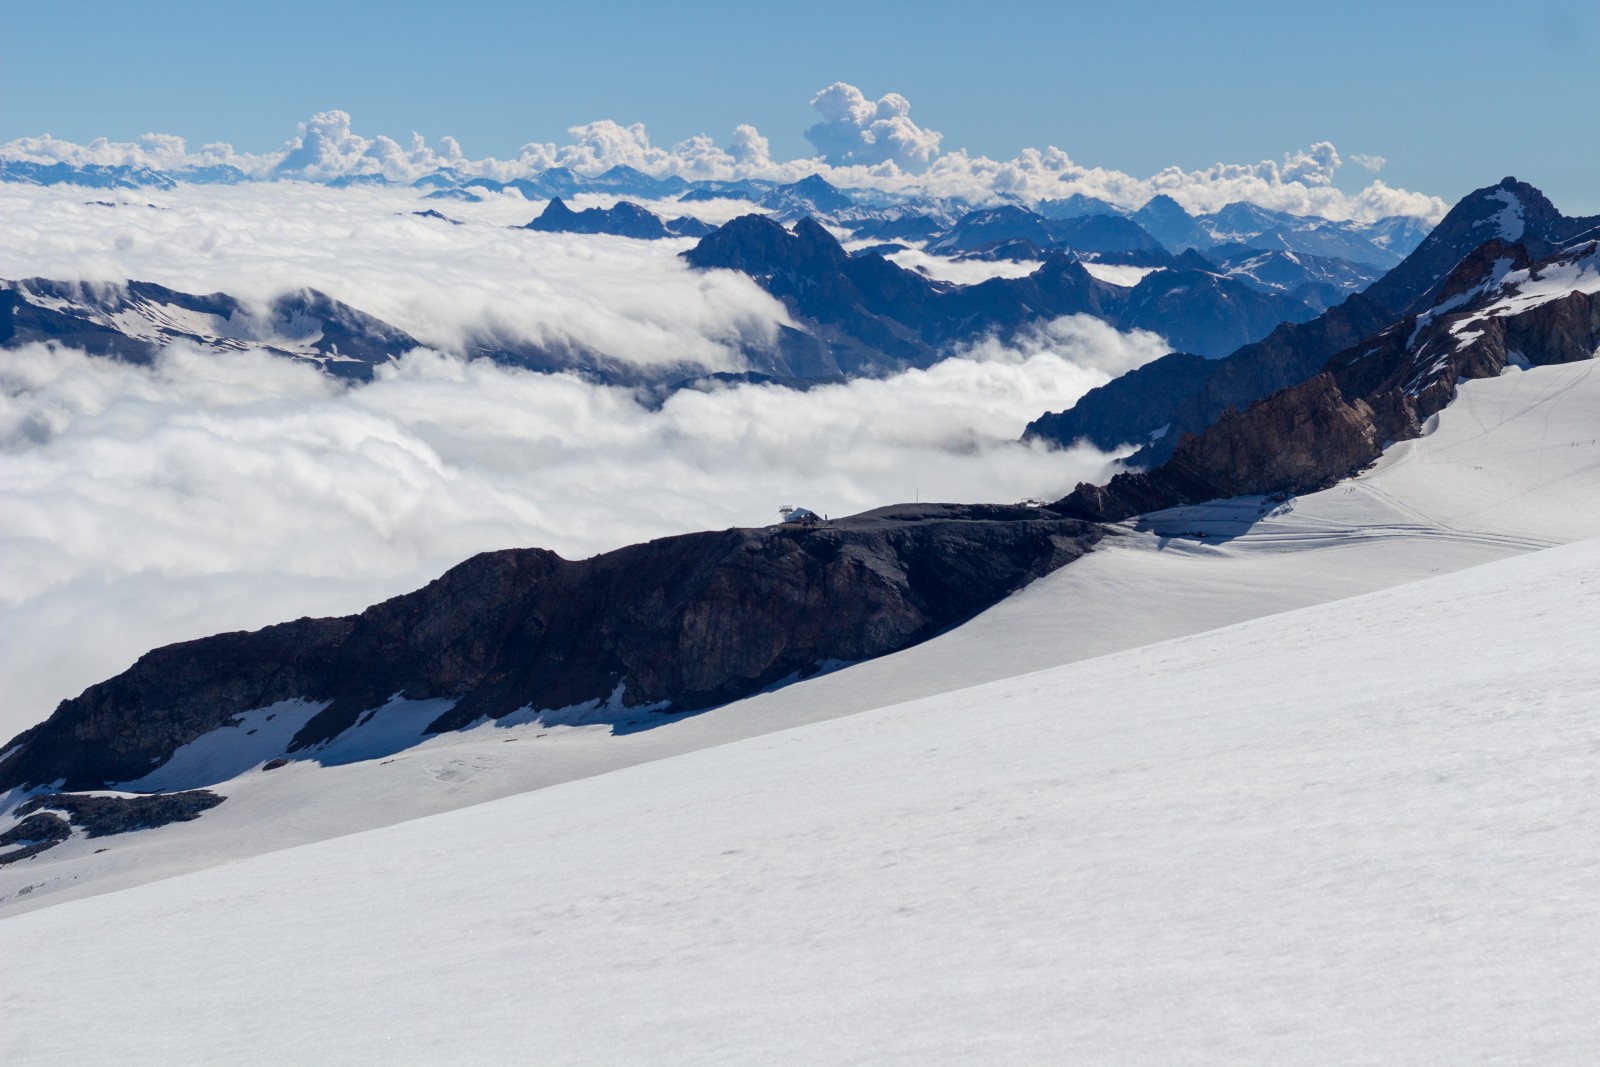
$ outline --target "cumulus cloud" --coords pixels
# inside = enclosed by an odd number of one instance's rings
[[[901,168],[921,168],[938,154],[942,134],[920,127],[909,117],[910,102],[899,93],[890,93],[872,102],[855,86],[842,82],[835,82],[817,94],[810,102],[822,119],[805,131],[805,137],[817,148],[824,161],[835,166],[863,165],[868,166],[890,162]]]
[[[971,501],[1057,495],[1102,470],[1108,457],[1089,450],[1051,451],[1015,441],[1028,420],[1069,403],[1132,359],[1159,353],[1147,337],[1124,338],[1097,321],[1065,320],[1012,349],[989,343],[928,370],[799,392],[757,385],[678,393],[654,410],[627,390],[417,351],[363,387],[343,385],[305,366],[257,353],[209,355],[174,346],[147,369],[40,345],[9,352],[0,373],[0,626],[8,636],[0,671],[0,733],[9,734],[46,715],[56,701],[122,669],[152,645],[307,615],[346,613],[419,585],[474,551],[537,544],[575,558],[667,533],[773,522],[778,505],[791,502],[836,515],[912,498]]]
[[[812,98],[821,119],[805,132],[820,154],[816,159],[773,160],[768,140],[753,126],[738,125],[725,145],[702,133],[666,148],[653,144],[644,125],[602,120],[569,127],[567,143],[531,142],[512,159],[467,158],[452,137],[431,145],[415,132],[406,141],[357,134],[347,113],[334,109],[312,116],[276,153],[239,153],[223,142],[190,151],[181,138],[151,133],[133,142],[94,141],[85,146],[45,136],[18,139],[0,146],[0,158],[49,163],[128,165],[180,173],[186,168],[228,164],[255,178],[287,177],[320,180],[349,175],[380,175],[394,182],[408,182],[441,169],[502,180],[532,176],[559,166],[592,175],[622,163],[652,175],[721,180],[759,178],[788,182],[816,173],[841,186],[969,201],[977,204],[1057,198],[1077,192],[1133,210],[1163,192],[1198,214],[1237,200],[1298,214],[1368,222],[1387,215],[1406,215],[1436,222],[1449,206],[1438,198],[1374,183],[1352,196],[1331,184],[1343,161],[1332,143],[1321,141],[1272,161],[1221,163],[1191,171],[1172,166],[1146,178],[1107,168],[1080,166],[1060,147],[1027,148],[1011,160],[996,160],[959,150],[940,154],[942,135],[911,120],[909,100],[894,92],[873,101],[849,83],[835,82]],[[1374,172],[1383,164],[1382,156],[1358,156],[1354,162]]]
[[[1387,160],[1384,156],[1355,153],[1350,156],[1352,161],[1362,168],[1374,173],[1379,172],[1386,164]]]

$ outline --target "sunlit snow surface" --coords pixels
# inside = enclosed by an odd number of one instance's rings
[[[1600,685],[1600,540],[1517,556],[1556,542],[1600,537],[1600,381],[1590,363],[1469,382],[1428,437],[1396,446],[1362,478],[1290,502],[1248,500],[1165,513],[951,633],[912,650],[650,730],[612,735],[606,726],[485,726],[375,760],[326,767],[308,760],[220,784],[229,801],[194,823],[65,846],[0,872],[0,958],[27,961],[1,975],[0,1058],[13,1062],[187,1062],[500,1060],[536,1051],[540,1062],[1579,1062],[1600,1036],[1592,1006],[1600,989],[1599,785],[1592,706]],[[395,823],[304,848],[274,849]]]
[[[394,731],[410,731],[427,709],[383,729],[393,751],[382,760],[351,763],[330,753],[301,753],[301,761],[268,773],[172,775],[169,787],[217,786],[231,800],[197,821],[110,839],[75,839],[34,860],[0,869],[0,914],[121,887],[243,856],[404,820],[775,730],[1016,675],[1423,578],[1561,542],[1600,536],[1600,445],[1592,413],[1600,409],[1600,377],[1594,362],[1510,372],[1494,381],[1467,382],[1428,437],[1394,446],[1368,474],[1328,491],[1279,503],[1253,498],[1159,514],[1076,562],[950,633],[912,649],[699,715],[669,720],[643,712],[615,736],[607,725],[551,725],[534,718],[441,736],[404,751]],[[191,751],[216,751],[203,738]],[[275,754],[251,749],[257,762]],[[232,727],[219,740],[238,742]]]
[[[1600,904],[1600,769],[1592,752],[1600,660],[1576,654],[1561,637],[1600,633],[1600,542],[1588,541],[1387,591],[729,745],[0,921],[6,1009],[9,1062],[239,1062],[846,1063],[1013,1062],[1219,1063],[1580,1062],[1600,1038]]]

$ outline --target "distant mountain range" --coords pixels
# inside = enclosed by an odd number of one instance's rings
[[[526,228],[534,231],[613,235],[637,239],[702,238],[686,257],[696,268],[743,270],[786,305],[795,323],[780,328],[774,344],[744,352],[750,371],[769,380],[801,381],[886,373],[934,363],[987,334],[1009,337],[1030,324],[1068,314],[1092,314],[1120,328],[1157,331],[1179,350],[1219,358],[1285,324],[1308,320],[1373,280],[1377,271],[1354,261],[1239,243],[1173,250],[1107,204],[1063,201],[1047,205],[1060,219],[1012,205],[954,213],[949,204],[867,206],[816,176],[789,185],[700,188],[617,167],[591,179],[557,171],[506,185],[477,177],[458,184],[443,172],[418,182],[430,198],[469,200],[503,187],[550,199]],[[175,340],[218,350],[254,348],[316,362],[331,373],[360,378],[419,343],[409,333],[319,293],[286,294],[263,316],[227,294],[187,294],[135,279],[118,286],[80,284],[72,279],[17,279],[0,283],[0,346],[50,339],[121,358],[147,360],[160,345]],[[537,370],[575,370],[603,382],[632,385],[693,381],[706,371],[688,364],[644,369],[604,352],[486,337],[459,352]],[[1006,259],[1040,264],[1032,274],[960,287],[899,266],[868,248],[851,254],[835,233],[922,243],[930,254],[956,259]],[[563,198],[578,190],[649,196],[736,193],[772,214],[745,216],[716,229],[692,216],[666,218],[630,200],[574,211]],[[1269,225],[1281,235],[1292,218],[1256,210],[1227,214],[1233,225]],[[1095,265],[1144,267],[1143,278],[1106,274]],[[453,224],[456,220],[430,209],[413,214]],[[44,181],[61,175],[35,169],[22,172]],[[1311,235],[1321,223],[1301,220]]]
[[[1044,416],[1028,427],[1028,436],[1061,442],[1092,441],[1101,447],[1144,442],[1129,464],[1149,469],[1121,474],[1104,487],[1082,485],[1058,507],[1072,516],[1107,521],[1219,497],[1317,488],[1371,462],[1392,442],[1419,436],[1427,420],[1454,399],[1459,381],[1500,375],[1510,364],[1539,365],[1587,360],[1600,355],[1600,217],[1564,217],[1536,188],[1510,177],[1467,195],[1409,257],[1368,289],[1306,324],[1280,326],[1268,339],[1211,364],[1180,356],[1166,356],[1089,393],[1070,410]]]
[[[1177,351],[1215,359],[1336,307],[1411,252],[1427,231],[1417,220],[1396,217],[1365,225],[1294,216],[1239,202],[1209,215],[1192,216],[1170,198],[1159,195],[1134,213],[1080,194],[1035,204],[983,206],[835,187],[817,174],[786,185],[757,179],[691,182],[618,166],[592,176],[561,168],[506,182],[441,170],[411,183],[426,199],[470,202],[508,189],[547,205],[525,228],[536,231],[615,235],[637,239],[703,238],[687,257],[696,267],[744,270],[787,306],[796,324],[780,328],[775,344],[744,352],[751,373],[773,380],[799,381],[879,374],[935,363],[989,332],[1007,338],[1034,322],[1074,313],[1092,314],[1120,328],[1161,333]],[[360,377],[417,343],[406,332],[316,293],[318,313],[306,312],[291,330],[278,312],[248,323],[238,300],[225,294],[181,294],[131,278],[120,296],[105,286],[77,286],[74,279],[16,279],[2,284],[11,295],[0,309],[0,345],[52,339],[127,358],[143,359],[168,339],[219,349],[253,347],[316,362],[332,373]],[[683,364],[646,370],[605,352],[487,337],[458,353],[540,370],[574,370],[609,383],[653,386],[697,379],[706,369]],[[0,181],[112,188],[171,188],[177,181],[227,183],[245,180],[233,167],[164,173],[140,167],[49,165],[0,159]],[[879,256],[918,245],[930,256],[1040,264],[1031,275],[960,286],[934,280]],[[694,203],[717,198],[744,200],[763,213],[715,228],[689,214],[669,218],[634,201]],[[610,206],[573,210],[567,201],[584,193],[617,198]],[[388,185],[380,175],[330,181],[335,187]],[[836,235],[878,244],[850,255]],[[1145,267],[1145,276],[1104,271],[1095,265]],[[301,328],[313,321],[350,325],[318,333]],[[440,211],[413,213],[455,223]],[[286,294],[285,308],[305,298]]]
[[[1270,332],[1279,322],[1307,320],[1317,311],[1305,302],[1257,283],[1249,284],[1176,259],[1156,245],[1141,251],[1143,260],[1169,264],[1128,287],[1099,279],[1071,250],[1051,252],[1036,271],[1022,278],[995,278],[967,287],[938,282],[871,253],[850,255],[823,225],[806,218],[788,230],[769,218],[752,214],[731,221],[684,255],[694,267],[742,270],[782,301],[800,326],[805,338],[789,337],[786,347],[791,373],[803,375],[818,370],[855,374],[933,363],[961,345],[991,334],[1006,338],[1032,323],[1070,314],[1090,314],[1123,329],[1147,329],[1164,335],[1175,347],[1217,357]],[[981,221],[966,231],[982,247],[987,224]],[[1019,209],[1011,209],[1001,221],[1030,222]],[[1001,236],[1000,243],[1028,238]]]
[[[1168,196],[1158,195],[1135,212],[1080,194],[1035,203],[1024,221],[1005,209],[1023,204],[995,208],[956,201],[837,188],[818,174],[787,184],[760,179],[688,181],[678,176],[656,177],[621,164],[591,176],[558,166],[532,177],[501,181],[442,169],[409,183],[429,196],[460,199],[513,189],[529,200],[567,199],[585,193],[654,201],[678,199],[686,203],[722,198],[751,201],[787,224],[805,217],[854,229],[908,216],[931,216],[940,232],[957,216],[966,216],[966,231],[1011,224],[1043,249],[1078,236],[1077,251],[1091,251],[1160,246],[1174,252],[1231,243],[1340,259],[1385,269],[1399,262],[1427,235],[1428,225],[1413,217],[1395,216],[1364,224],[1293,215],[1247,203],[1232,203],[1214,213],[1193,217]],[[180,183],[235,184],[249,180],[237,167],[217,166],[160,171],[145,166],[45,164],[0,158],[0,182],[46,185],[66,184],[105,189],[171,188]],[[337,177],[326,184],[336,188],[397,185],[379,175]],[[974,238],[964,233],[950,245],[968,251]],[[1001,211],[997,221],[983,222],[985,212]]]
[[[610,208],[591,208],[575,212],[557,197],[550,200],[543,212],[524,228],[536,231],[615,235],[637,239],[653,240],[674,237],[702,237],[712,232],[715,228],[693,217],[665,219],[632,202],[620,201]]]

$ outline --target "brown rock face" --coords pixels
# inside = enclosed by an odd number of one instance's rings
[[[1167,463],[1150,472],[1118,474],[1105,488],[1083,484],[1053,508],[1071,516],[1101,522],[1117,521],[1145,512],[1217,498],[1285,490],[1299,492],[1319,488],[1371,462],[1380,453],[1382,444],[1372,408],[1363,400],[1346,401],[1331,375],[1324,374],[1279,392],[1242,413],[1230,411],[1200,435],[1186,434]]]
[[[1600,248],[1595,242],[1532,263],[1525,247],[1492,238],[1463,259],[1439,285],[1437,302],[1425,313],[1406,316],[1333,356],[1318,376],[1269,396],[1243,412],[1229,411],[1200,435],[1183,434],[1167,462],[1146,473],[1117,475],[1106,487],[1081,485],[1053,509],[1078,518],[1106,521],[1216,498],[1282,491],[1301,492],[1323,486],[1374,461],[1388,443],[1416,436],[1421,422],[1451,403],[1460,381],[1500,375],[1514,359],[1537,365],[1585,360],[1600,355],[1600,293],[1547,294],[1542,289],[1598,268]]]
[[[0,764],[0,788],[64,781],[65,790],[96,788],[141,777],[183,744],[232,721],[241,712],[296,698],[332,702],[297,735],[290,749],[306,749],[338,734],[398,693],[413,699],[448,697],[458,701],[431,729],[445,730],[526,708],[558,709],[620,694],[625,704],[688,711],[732,700],[834,661],[858,661],[910,646],[968,618],[1014,590],[1080,556],[1103,531],[1035,508],[923,505],[886,509],[830,523],[729,530],[668,538],[573,562],[539,548],[486,553],[466,561],[426,587],[343,619],[304,619],[251,633],[226,634],[154,650],[123,674],[61,704],[49,720],[4,747],[17,750]]]
[[[1045,415],[1029,427],[1028,435],[1067,445],[1083,437],[1106,449],[1129,442],[1145,445],[1132,461],[1141,467],[1161,463],[1170,456],[1185,432],[1199,433],[1229,408],[1242,409],[1334,365],[1329,362],[1401,318],[1414,324],[1417,316],[1482,281],[1483,266],[1515,247],[1513,267],[1527,265],[1529,257],[1546,258],[1589,238],[1600,224],[1600,217],[1564,217],[1536,188],[1509,177],[1464,197],[1406,260],[1363,291],[1308,322],[1280,325],[1267,337],[1208,364],[1190,367],[1161,365],[1179,358],[1171,355],[1127,374],[1110,388],[1091,390],[1066,412]],[[1513,203],[1520,216],[1520,247],[1502,242],[1496,220]],[[1341,377],[1339,385],[1346,396],[1373,397]],[[1168,434],[1146,445],[1153,430],[1169,425]]]

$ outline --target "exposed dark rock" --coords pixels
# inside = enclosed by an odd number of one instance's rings
[[[1247,202],[1234,202],[1211,214],[1199,216],[1197,221],[1218,244],[1238,243],[1259,249],[1281,250],[1292,253],[1347,260],[1384,270],[1390,269],[1401,261],[1402,254],[1394,248],[1392,233],[1380,242],[1373,239],[1377,235],[1360,224],[1326,219],[1316,216],[1298,216]]]
[[[668,706],[673,713],[714,706],[834,662],[864,660],[915,644],[971,616],[1033,579],[1077,558],[1102,534],[1098,528],[1028,507],[924,505],[888,508],[818,525],[735,529],[662,539],[575,562],[535,548],[474,556],[423,589],[342,619],[302,619],[250,633],[231,633],[156,649],[124,673],[62,703],[48,720],[17,738],[0,767],[0,788],[65,780],[68,790],[98,788],[143,777],[183,744],[233,721],[242,712],[295,698],[332,702],[300,731],[290,748],[302,751],[335,736],[395,695],[458,701],[431,729],[444,730],[529,707],[556,709],[617,696],[629,707]]]
[[[1207,255],[1217,266],[1219,272],[1264,291],[1292,294],[1310,285],[1327,285],[1342,300],[1352,292],[1365,288],[1381,276],[1382,272],[1370,266],[1341,259],[1270,249],[1262,249],[1240,244],[1219,245],[1207,251]]]
[[[864,239],[895,240],[926,239],[938,234],[942,228],[939,221],[926,215],[912,213],[891,217],[874,217],[852,223],[852,231],[856,237]]]
[[[958,261],[986,261],[990,262],[1007,261],[1013,262],[1028,261],[1042,261],[1048,254],[1026,238],[1011,238],[985,247],[980,251],[970,252],[951,257]]]
[[[578,179],[577,184],[586,191],[607,192],[650,199],[664,198],[681,194],[689,188],[689,184],[684,178],[674,175],[658,178],[624,164],[617,164],[598,175]]]
[[[1422,315],[1412,315],[1332,358],[1326,366],[1347,393],[1372,397],[1393,393],[1409,398],[1418,420],[1424,420],[1454,400],[1458,381],[1498,376],[1515,357],[1535,366],[1593,359],[1600,347],[1600,294],[1573,291],[1555,298],[1496,308],[1507,293],[1563,270],[1600,267],[1596,244],[1531,263],[1527,248],[1495,238],[1470,253],[1437,288],[1437,303]],[[1403,426],[1389,431],[1391,439],[1403,438]]]
[[[0,836],[0,847],[22,846],[13,851],[0,854],[0,866],[37,855],[69,839],[74,825],[83,830],[88,838],[96,838],[197,819],[205,811],[223,802],[224,797],[204,789],[184,792],[127,797],[77,795],[69,793],[56,793],[33,796],[18,804],[12,813],[22,820]]]
[[[1402,318],[1329,359],[1323,372],[1303,383],[1280,390],[1241,413],[1231,409],[1201,434],[1184,433],[1167,461],[1149,472],[1120,474],[1104,487],[1083,485],[1054,507],[1068,515],[1098,521],[1115,521],[1140,513],[1221,497],[1318,488],[1375,460],[1388,443],[1418,435],[1422,422],[1454,400],[1459,381],[1500,375],[1514,357],[1532,365],[1585,361],[1600,355],[1600,293],[1538,291],[1561,278],[1575,281],[1600,269],[1600,244],[1595,243],[1531,263],[1527,248],[1494,237],[1470,253],[1434,287],[1437,301],[1427,312]],[[1131,388],[1125,402],[1136,403],[1140,394]]]
[[[1152,425],[1170,425],[1173,431],[1129,461],[1146,467],[1165,461],[1184,432],[1201,432],[1229,408],[1241,410],[1277,390],[1308,379],[1337,354],[1381,330],[1402,316],[1414,315],[1438,302],[1441,288],[1457,264],[1487,240],[1499,237],[1502,221],[1518,231],[1532,258],[1544,257],[1600,223],[1600,218],[1567,219],[1534,187],[1510,178],[1465,196],[1403,262],[1367,288],[1305,323],[1285,323],[1261,340],[1242,347],[1214,364],[1209,375],[1186,391],[1166,391],[1171,383],[1161,382],[1136,404],[1120,403],[1137,420],[1118,424],[1115,411],[1082,411],[1068,425],[1095,425],[1099,432],[1122,443],[1143,442]],[[1250,205],[1232,205],[1207,220],[1214,226],[1231,225],[1246,231],[1273,221],[1276,214]],[[1103,394],[1082,397],[1077,406],[1092,408],[1105,402]]]
[[[1160,242],[1150,235],[1134,220],[1117,215],[1098,214],[1054,222],[1054,228],[1059,244],[1077,251],[1107,253],[1138,251],[1154,251],[1162,248]]]
[[[225,293],[194,295],[146,282],[86,283],[34,278],[0,282],[0,347],[13,347],[32,342],[53,342],[130,362],[148,363],[166,342],[183,340],[202,350],[225,352],[249,349],[312,362],[333,376],[369,380],[375,368],[419,346],[420,342],[401,329],[311,289],[285,294],[267,306],[264,313]],[[565,342],[524,342],[492,336],[469,340],[460,355],[540,372],[574,372],[605,384],[654,387],[665,381],[692,379],[704,370],[694,363],[644,365]],[[135,334],[125,331],[129,315],[143,320]],[[751,362],[762,370],[765,352],[751,352]],[[787,375],[791,364],[780,358],[776,377]]]
[[[1460,200],[1406,260],[1366,290],[1366,295],[1397,315],[1416,314],[1435,304],[1439,296],[1437,288],[1467,254],[1489,240],[1497,239],[1523,245],[1534,259],[1548,257],[1569,240],[1600,223],[1600,217],[1570,218],[1562,215],[1539,189],[1509,176],[1496,185],[1476,190]],[[1506,232],[1501,229],[1502,220],[1510,227]]]
[[[95,838],[152,828],[175,822],[192,821],[208,810],[222,803],[226,798],[209,790],[191,790],[182,792],[124,797],[83,795],[63,792],[32,796],[15,809],[15,814],[22,815],[47,810],[65,812],[72,825],[84,830],[87,837]]]
[[[39,812],[28,816],[0,835],[0,848],[14,849],[0,854],[0,865],[4,865],[37,855],[67,840],[71,835],[71,828],[68,821],[55,814]]]
[[[410,214],[414,216],[442,221],[452,225],[461,225],[462,223],[445,215],[437,210],[429,209],[420,211],[414,211]]]
[[[1101,522],[1117,521],[1146,512],[1218,498],[1278,491],[1303,492],[1323,487],[1373,461],[1383,448],[1371,408],[1362,400],[1346,401],[1331,375],[1324,374],[1275,394],[1243,413],[1230,411],[1200,435],[1185,434],[1168,462],[1152,471],[1118,474],[1105,488],[1082,484],[1053,508],[1074,517]]]
[[[735,187],[725,188],[694,188],[678,197],[678,201],[682,203],[702,202],[722,199],[748,201],[754,200],[757,194],[743,188]]]

